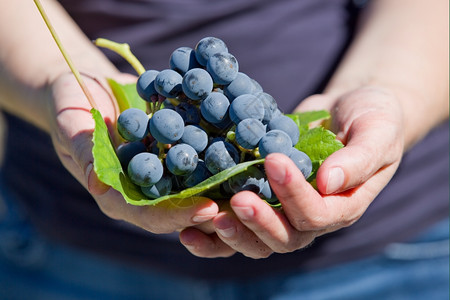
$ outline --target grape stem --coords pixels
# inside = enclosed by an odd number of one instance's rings
[[[90,92],[84,82],[79,72],[76,68],[67,52],[63,46],[61,41],[58,36],[47,15],[42,5],[39,0],[34,0],[36,6],[37,6],[38,10],[50,32],[58,47],[63,56],[71,71],[74,75],[76,79],[82,90],[89,102],[91,107],[97,110],[97,106]]]
[[[101,38],[97,38],[99,39],[94,40],[94,44],[99,47],[105,48],[113,51],[123,57],[135,70],[138,74],[139,76],[143,74],[146,70],[140,62],[134,55],[130,50],[130,46],[126,43],[117,43],[107,39]]]

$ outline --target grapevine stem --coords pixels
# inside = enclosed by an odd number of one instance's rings
[[[101,38],[99,38],[94,41],[95,45],[99,47],[106,48],[115,52],[121,56],[130,63],[130,64],[135,70],[138,74],[139,75],[143,74],[145,72],[145,68],[143,66],[131,51],[129,45],[126,43],[117,43],[107,39]]]
[[[34,0],[35,4],[39,11],[52,36],[61,52],[64,58],[70,69],[74,75],[83,92],[88,100],[92,108],[97,109],[97,106],[90,92],[84,82],[79,72],[76,68],[67,52],[63,46],[61,41],[58,36],[47,15],[42,5],[39,0]]]

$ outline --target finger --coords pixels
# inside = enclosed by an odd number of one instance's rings
[[[105,193],[99,196],[95,196],[96,201],[103,213],[114,219],[122,220],[135,225],[153,233],[170,233],[188,227],[194,226],[213,219],[219,211],[216,203],[208,198],[200,197],[195,197],[183,199],[183,203],[174,203],[171,201],[164,201],[154,205],[139,206],[127,204],[120,193],[114,189],[110,189]]]
[[[255,258],[266,258],[274,252],[257,237],[254,233],[241,223],[233,213],[229,211],[222,211],[213,219],[213,223],[216,228],[217,234],[221,240],[231,248],[238,252],[239,252],[248,257]]]
[[[287,253],[305,247],[310,244],[319,233],[311,231],[306,231],[302,232],[295,229],[286,217],[281,211],[273,209],[252,192],[241,192],[232,197],[230,201],[233,210],[241,222],[248,228],[266,245],[275,252],[280,253]]]
[[[237,252],[226,244],[214,233],[208,235],[201,231],[195,228],[186,228],[180,232],[179,236],[181,243],[185,246],[188,251],[197,256],[207,258],[227,257],[231,256]]]
[[[335,222],[335,216],[334,212],[328,210],[326,203],[318,192],[305,180],[303,175],[290,158],[282,154],[275,153],[267,156],[265,160],[265,170],[271,186],[277,196],[290,223],[298,230],[303,231],[318,230],[326,228],[331,223]]]
[[[356,187],[365,182],[383,167],[399,162],[402,151],[402,145],[395,131],[396,125],[392,125],[392,130],[380,130],[380,126],[390,126],[388,121],[381,125],[379,121],[379,116],[371,115],[366,115],[363,117],[356,119],[348,130],[346,140],[348,141],[345,147],[329,156],[321,166],[316,174],[317,186],[320,192],[324,194],[329,194],[336,193]]]

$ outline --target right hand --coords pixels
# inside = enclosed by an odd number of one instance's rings
[[[56,152],[65,167],[91,194],[102,211],[111,218],[126,221],[153,233],[170,233],[187,227],[201,224],[214,218],[218,212],[218,205],[210,199],[200,197],[188,199],[182,204],[161,204],[153,206],[135,206],[127,204],[125,200],[119,192],[99,181],[93,169],[92,145],[92,135],[95,125],[90,112],[91,107],[86,97],[72,74],[65,74],[58,77],[50,86],[51,95],[49,99],[50,117],[50,132]],[[115,123],[119,113],[116,103],[106,84],[101,84],[101,79],[95,80],[89,76],[83,76],[87,86],[110,131],[113,132]],[[136,77],[125,74],[119,74],[113,79],[123,83],[136,81]]]

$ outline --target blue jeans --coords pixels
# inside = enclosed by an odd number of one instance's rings
[[[357,261],[307,273],[296,272],[249,280],[212,281],[178,277],[147,270],[138,269],[88,253],[47,241],[37,234],[21,216],[9,206],[4,206],[0,205],[0,299],[43,299],[47,300],[82,299],[225,299],[347,299],[428,299],[449,299],[449,220],[444,220],[409,243],[395,244],[389,245],[382,254]]]

